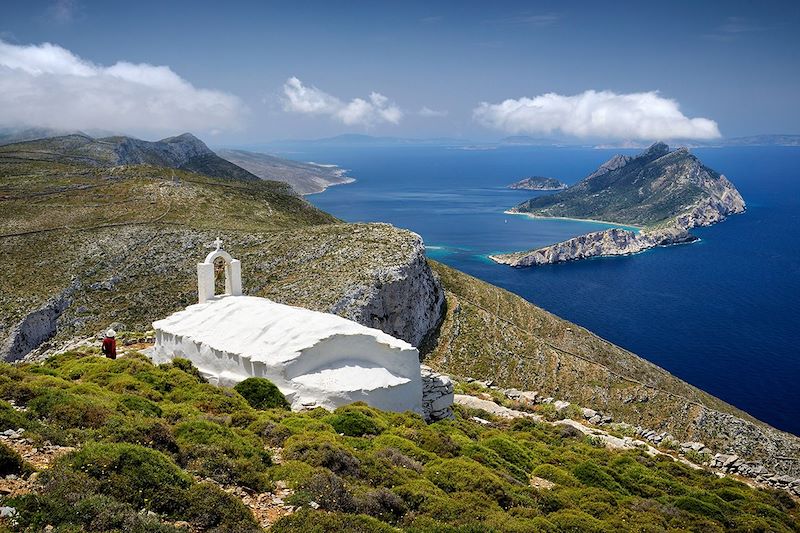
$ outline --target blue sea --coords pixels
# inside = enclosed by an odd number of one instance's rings
[[[579,180],[616,153],[637,151],[578,148],[502,147],[485,151],[443,147],[398,146],[353,148],[308,146],[283,155],[296,159],[335,163],[347,169],[358,181],[307,197],[312,203],[346,221],[382,221],[413,230],[424,237],[430,257],[509,290],[562,317],[579,324],[661,366],[685,380],[782,429],[800,435],[800,183],[800,148],[780,147],[713,148],[693,150],[702,160],[732,180],[747,201],[747,212],[711,227],[694,230],[700,243],[662,248],[636,255],[522,269],[494,264],[485,257],[491,253],[524,250],[552,243],[608,225],[564,220],[546,220],[503,214],[506,209],[538,193],[505,189],[506,185],[528,175],[553,176],[571,184]]]

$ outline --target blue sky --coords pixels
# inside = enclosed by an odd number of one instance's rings
[[[764,133],[800,133],[800,2],[399,2],[226,2],[93,2],[85,0],[27,1],[5,4],[0,22],[0,94],[0,120],[7,125],[31,124],[122,131],[150,138],[190,129],[219,143],[258,142],[274,139],[322,137],[346,132],[418,137],[443,136],[489,139],[514,134],[600,139],[641,139],[664,136],[706,138]],[[59,48],[40,48],[48,42]]]

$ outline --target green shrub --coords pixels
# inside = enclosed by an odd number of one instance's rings
[[[408,439],[400,436],[388,433],[384,433],[373,439],[373,446],[376,448],[390,448],[395,449],[419,462],[424,463],[437,457],[428,451],[424,450]]]
[[[527,482],[528,478],[528,473],[515,465],[510,463],[504,459],[494,450],[477,443],[470,443],[462,448],[461,454],[474,460],[493,470],[498,473],[506,473],[520,481]]]
[[[186,497],[187,505],[185,516],[195,526],[203,531],[217,527],[243,533],[249,531],[257,532],[261,530],[252,514],[239,498],[224,491],[215,485],[208,483],[197,483],[190,488]]]
[[[349,436],[360,437],[366,435],[376,435],[380,433],[380,428],[376,422],[370,417],[358,411],[345,411],[345,412],[334,414],[327,420],[336,432]]]
[[[547,520],[555,525],[559,532],[570,533],[611,533],[613,530],[609,528],[601,521],[581,511],[574,509],[564,509],[547,515]]]
[[[255,490],[266,490],[269,486],[265,469],[272,464],[271,456],[255,436],[229,428],[213,422],[202,420],[189,420],[175,426],[175,437],[180,449],[181,464],[223,483],[238,483]]]
[[[200,383],[205,383],[206,381],[202,375],[189,359],[181,358],[173,358],[171,361],[171,366],[180,370],[196,379]]]
[[[97,428],[103,425],[113,411],[104,405],[96,398],[83,396],[59,389],[54,390],[46,390],[31,400],[28,404],[29,411],[32,415],[63,428]]]
[[[272,382],[264,378],[251,377],[237,384],[234,388],[238,393],[242,395],[251,407],[262,410],[276,408],[288,409],[290,405],[283,394],[280,391]]]
[[[692,496],[680,496],[672,500],[672,505],[677,508],[693,514],[709,518],[716,521],[723,522],[725,518],[724,514],[720,508],[710,503],[701,500]]]
[[[4,443],[0,441],[0,476],[5,476],[10,474],[21,475],[30,471],[30,467],[25,463],[19,453]]]
[[[339,475],[352,476],[359,476],[361,472],[361,461],[356,457],[345,447],[336,441],[332,434],[324,434],[304,433],[287,438],[283,453],[284,458],[302,461],[314,466],[326,468]]]
[[[23,413],[15,410],[8,402],[0,401],[0,431],[4,431],[10,429],[16,430],[21,428],[26,429],[30,428],[30,423]]]
[[[413,510],[417,510],[431,500],[437,498],[443,498],[447,497],[447,493],[432,483],[430,480],[422,478],[410,481],[392,488],[392,491],[403,499],[407,506]]]
[[[573,470],[575,477],[585,485],[595,487],[603,488],[607,490],[619,492],[625,492],[623,488],[603,469],[596,464],[590,461],[586,461],[577,465]]]
[[[167,453],[174,454],[179,451],[178,445],[172,431],[171,427],[157,418],[149,418],[137,415],[111,417],[105,425],[95,432],[95,439],[113,442],[124,442],[142,445]]]
[[[131,395],[124,395],[118,400],[117,405],[118,410],[126,413],[130,412],[139,413],[146,416],[159,417],[162,415],[162,409],[155,403],[143,397]]]
[[[453,459],[442,459],[431,462],[425,465],[424,476],[440,488],[448,493],[457,492],[481,492],[494,499],[503,506],[509,506],[511,501],[504,482],[492,471],[474,460],[463,457],[458,457]]]
[[[191,478],[183,472],[167,457],[160,452],[138,445],[118,443],[88,443],[81,449],[59,459],[59,464],[86,474],[99,482],[99,492],[131,504],[138,508],[146,508],[161,512],[173,513],[180,508],[181,489],[187,489],[191,483]]]
[[[570,472],[551,464],[543,464],[536,467],[533,472],[533,475],[550,481],[559,485],[570,487],[578,486],[580,483],[576,477]]]
[[[337,532],[360,533],[395,533],[396,529],[374,518],[363,515],[346,514],[338,512],[329,513],[302,509],[297,512],[284,516],[271,527],[270,531],[276,533],[326,533]]]

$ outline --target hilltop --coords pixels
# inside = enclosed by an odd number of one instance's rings
[[[156,166],[184,170],[220,178],[255,181],[260,178],[218,156],[201,141],[191,134],[185,133],[153,142],[123,136],[119,136],[96,139],[83,134],[74,134],[56,137],[50,137],[0,146],[0,156],[7,161],[11,159],[54,162],[103,167],[146,164]]]
[[[586,219],[640,227],[640,232],[617,228],[587,234],[536,250],[490,256],[494,261],[518,267],[562,262],[598,256],[627,255],[658,246],[686,243],[697,239],[687,232],[693,227],[710,225],[745,211],[745,202],[736,188],[726,177],[706,166],[685,147],[671,151],[665,143],[655,143],[636,157],[616,155],[578,183],[558,193],[530,199],[510,209],[508,213],[542,217]]]
[[[263,179],[281,181],[290,184],[294,190],[303,195],[321,192],[330,186],[351,183],[354,179],[347,176],[345,171],[333,165],[327,165],[294,161],[262,153],[239,150],[223,149],[216,151],[218,155],[242,168]]]

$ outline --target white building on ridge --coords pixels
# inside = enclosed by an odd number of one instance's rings
[[[280,304],[265,298],[242,295],[241,264],[222,249],[218,238],[215,249],[197,266],[199,302],[154,323],[156,340],[151,357],[159,364],[180,356],[189,359],[211,383],[230,386],[250,377],[263,377],[271,380],[284,393],[294,409],[318,406],[330,409],[360,400],[383,410],[421,412],[422,388],[418,350],[403,340],[336,315]],[[214,262],[221,259],[225,264],[225,294],[215,295]]]

